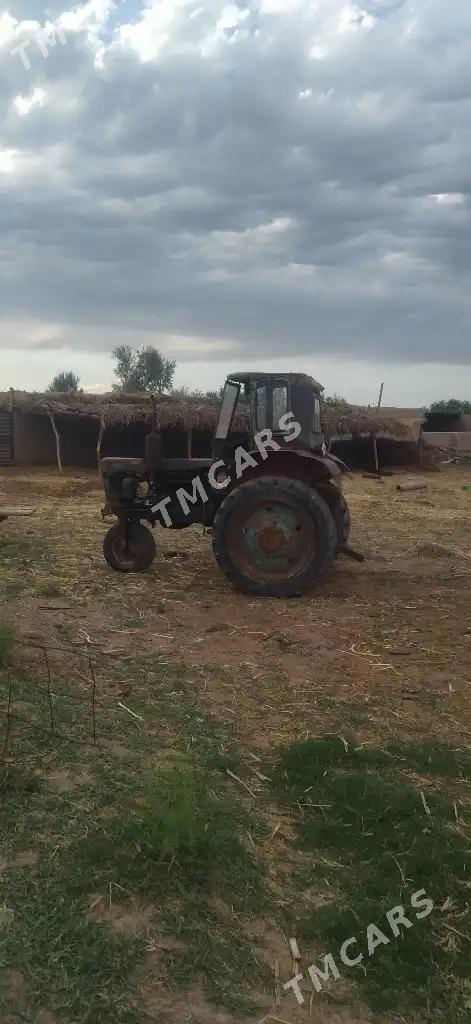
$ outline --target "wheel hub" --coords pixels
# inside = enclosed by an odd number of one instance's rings
[[[285,541],[285,535],[282,528],[277,524],[272,524],[265,522],[256,533],[257,543],[265,554],[269,556],[275,556],[281,549]]]
[[[275,498],[269,501],[265,499],[250,504],[248,508],[243,509],[231,524],[231,545],[235,559],[245,573],[252,578],[263,580],[286,579],[300,572],[312,553],[313,534],[307,515],[301,507]]]

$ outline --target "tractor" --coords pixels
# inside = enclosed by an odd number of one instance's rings
[[[108,531],[104,540],[104,556],[108,564],[121,572],[143,572],[151,566],[156,550],[153,536],[147,525],[178,529],[198,523],[212,530],[213,555],[228,579],[240,590],[260,596],[287,597],[296,596],[320,581],[338,553],[357,555],[348,546],[350,515],[340,484],[346,465],[328,451],[322,418],[322,386],[307,374],[231,373],[224,386],[212,448],[212,458],[168,458],[164,456],[162,438],[157,428],[158,417],[155,395],[153,401],[152,430],[146,437],[144,458],[104,458],[99,462],[107,500],[102,515],[115,514],[118,521]]]

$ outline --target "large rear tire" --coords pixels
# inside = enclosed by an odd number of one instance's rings
[[[138,522],[130,524],[127,531],[124,524],[118,523],[112,526],[105,535],[103,546],[104,557],[107,563],[114,569],[121,572],[144,572],[151,566],[156,553],[156,547],[154,539],[149,530],[142,524]]]
[[[295,596],[320,581],[335,557],[338,539],[335,521],[325,500],[310,485],[284,477],[261,477],[237,486],[226,498],[216,514],[213,531],[213,551],[218,564],[229,580],[243,591],[262,596],[285,597]]]
[[[351,528],[351,520],[349,506],[343,494],[340,494],[338,503],[337,503],[335,515],[339,544],[344,544],[348,542]]]

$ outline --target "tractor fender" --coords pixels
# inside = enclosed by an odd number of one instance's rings
[[[334,477],[342,474],[348,472],[348,468],[345,463],[336,456],[331,453],[324,455],[319,455],[309,452],[299,451],[297,454],[311,459],[325,467],[329,474]]]
[[[349,471],[347,466],[333,454],[323,455],[300,449],[283,449],[277,452],[270,452],[263,462],[258,448],[251,450],[249,454],[258,462],[257,469],[251,469],[244,473],[244,478],[250,478],[262,475],[278,475],[308,480],[314,477],[318,479],[336,477]]]

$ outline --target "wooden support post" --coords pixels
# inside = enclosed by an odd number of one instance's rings
[[[105,428],[105,423],[102,415],[101,416],[96,448],[97,464],[98,473],[101,478],[100,460],[101,462],[101,451],[103,436]]]
[[[377,438],[374,434],[373,441],[373,448],[375,467],[375,471],[378,476],[382,475],[381,474],[379,464],[377,444]],[[384,382],[381,382],[378,400],[377,407],[378,411],[380,409],[382,400],[384,386]]]
[[[420,469],[424,468],[423,467],[423,424],[421,424],[420,429],[418,440],[418,464]]]
[[[14,389],[10,386],[10,410],[11,432],[11,456],[12,464],[14,465],[16,461],[16,437],[14,409],[15,407],[15,393]]]
[[[377,444],[377,440],[376,435],[372,435],[373,447],[374,461],[375,467],[375,471],[379,476],[380,472],[378,454]]]
[[[48,409],[48,413],[52,427],[55,437],[56,446],[57,464],[61,474],[63,470],[61,455],[60,436],[56,426],[55,420],[53,415]]]

